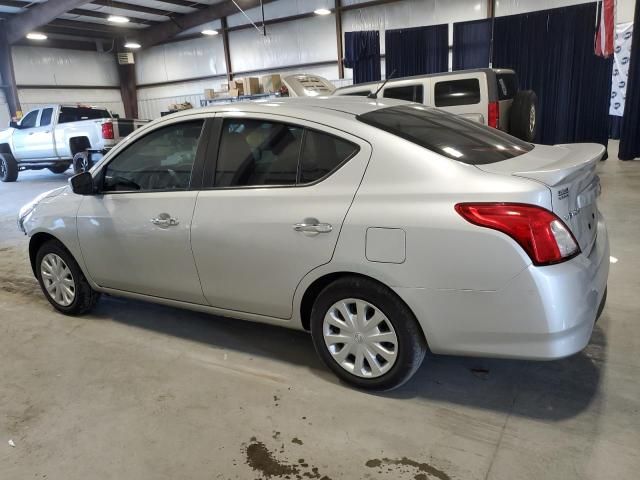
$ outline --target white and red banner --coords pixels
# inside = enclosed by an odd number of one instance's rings
[[[628,74],[631,52],[631,47],[633,32],[633,22],[618,24],[616,28],[614,54],[614,59],[612,71],[612,81],[610,108],[609,115],[623,116],[627,88]]]
[[[607,58],[614,54],[615,15],[615,0],[602,0],[599,4],[599,15],[597,21],[597,29],[595,39],[595,55]]]

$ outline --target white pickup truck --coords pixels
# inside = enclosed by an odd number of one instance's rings
[[[12,182],[17,179],[19,170],[47,168],[57,174],[63,173],[73,164],[75,172],[80,172],[90,167],[92,152],[97,153],[104,152],[114,146],[122,139],[147,122],[139,120],[119,119],[103,108],[77,105],[50,105],[29,111],[20,122],[11,122],[9,128],[0,132],[0,180],[4,182]]]

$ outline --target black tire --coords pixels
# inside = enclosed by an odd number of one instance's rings
[[[61,174],[68,170],[70,163],[61,163],[47,168],[53,173],[56,174]]]
[[[83,152],[79,152],[74,155],[73,160],[73,166],[75,174],[81,173],[87,171],[91,168],[88,152],[84,151]]]
[[[316,299],[311,312],[311,332],[315,348],[324,363],[342,380],[351,385],[364,390],[387,391],[399,387],[411,378],[420,366],[427,351],[427,345],[421,328],[412,312],[402,300],[385,286],[364,277],[350,276],[338,279],[322,290]],[[396,360],[390,369],[381,376],[372,378],[363,378],[347,371],[334,359],[324,341],[323,330],[324,317],[331,307],[341,300],[351,298],[365,300],[380,310],[392,325],[398,340]]]
[[[6,153],[0,153],[0,181],[5,182],[15,182],[17,179],[19,170],[18,165],[15,159],[12,154]]]
[[[531,90],[521,90],[516,93],[512,103],[509,115],[509,133],[514,136],[528,142],[533,142],[536,137],[538,124],[537,105],[537,95]]]
[[[38,281],[45,296],[52,306],[62,313],[73,316],[81,315],[88,312],[93,309],[99,299],[100,294],[92,289],[77,263],[73,257],[59,241],[52,239],[44,243],[39,249],[36,256],[36,274]],[[75,286],[75,294],[72,302],[67,306],[62,305],[52,298],[44,284],[41,266],[44,258],[49,254],[54,254],[61,258],[67,266],[71,273]]]

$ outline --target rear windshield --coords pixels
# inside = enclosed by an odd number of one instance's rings
[[[111,118],[110,114],[107,110],[84,107],[62,107],[60,111],[59,123],[66,123],[84,120],[91,120],[96,119]]]
[[[515,95],[518,90],[518,83],[516,75],[513,73],[500,73],[496,75],[498,86],[498,92],[499,100],[504,100],[513,99]]]
[[[532,150],[533,146],[503,132],[437,109],[424,107],[420,105],[404,105],[375,110],[355,117],[360,121],[395,135],[437,153],[466,164],[475,165],[490,164],[515,157]]]

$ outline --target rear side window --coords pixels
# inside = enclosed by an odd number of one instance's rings
[[[435,83],[434,95],[436,107],[443,107],[476,104],[480,102],[480,84],[478,78],[471,78],[459,80],[443,81]]]
[[[42,112],[39,124],[41,126],[46,126],[50,125],[52,117],[53,112],[53,108],[46,108],[42,110]]]
[[[389,87],[384,90],[384,97],[408,101],[412,102],[423,103],[423,85],[409,85],[411,86],[393,87]]]
[[[321,179],[329,174],[336,169],[344,162],[353,156],[360,149],[352,143],[329,134],[324,133],[311,130],[307,130],[305,134],[304,145],[301,162],[300,171],[300,183],[310,183]]]
[[[303,128],[277,122],[248,119],[224,119],[215,175],[214,186],[220,187],[282,185],[296,185],[297,169],[302,141]]]
[[[358,120],[402,138],[437,153],[466,164],[475,165],[494,163],[521,155],[531,150],[533,146],[503,132],[437,109],[414,105],[405,105],[376,110],[357,116]]]
[[[88,107],[62,107],[61,109],[58,123],[67,123],[85,120],[101,119],[106,118],[111,118],[111,116],[107,110],[90,108]]]
[[[516,75],[512,73],[505,73],[503,74],[498,74],[496,75],[498,86],[498,94],[499,100],[504,100],[513,99],[515,95],[518,90],[518,83]]]

